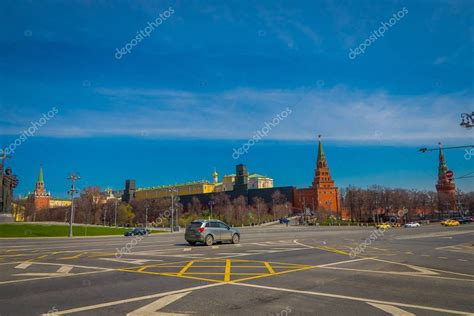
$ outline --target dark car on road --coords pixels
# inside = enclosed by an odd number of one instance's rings
[[[240,242],[240,231],[228,225],[221,221],[217,220],[193,220],[186,228],[185,235],[185,239],[190,245],[194,245],[197,243],[203,243],[209,246],[216,242],[220,242],[227,241],[235,244]]]
[[[471,218],[469,217],[460,217],[456,218],[457,222],[458,220],[460,224],[464,224],[472,222]]]
[[[150,233],[150,231],[149,229],[141,228],[135,228],[131,230],[127,230],[124,234],[124,236],[133,236],[142,235],[146,235]]]

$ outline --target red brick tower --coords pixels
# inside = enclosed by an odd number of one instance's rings
[[[319,135],[319,140],[317,160],[315,169],[314,178],[311,187],[300,189],[295,189],[294,194],[294,204],[295,208],[303,210],[307,207],[316,211],[322,211],[340,216],[340,212],[339,193],[338,188],[334,186],[334,182],[331,176],[321,140]]]
[[[439,159],[438,176],[438,180],[436,185],[436,189],[438,194],[438,207],[440,211],[456,210],[456,191],[455,184],[453,179],[447,175],[448,167],[445,160],[444,154],[442,148],[441,143],[439,143]]]
[[[44,209],[48,209],[49,207],[50,197],[50,193],[49,193],[45,191],[42,166],[40,166],[40,168],[35,190],[33,196],[34,206],[36,210]]]
[[[317,161],[316,165],[315,174],[312,185],[312,188],[316,189],[316,194],[317,206],[318,210],[323,210],[335,212],[339,212],[339,192],[331,176],[323,148],[321,140],[321,136],[319,135],[319,140]]]

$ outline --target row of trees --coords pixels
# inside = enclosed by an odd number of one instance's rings
[[[357,221],[377,221],[382,215],[392,215],[403,209],[407,209],[406,219],[432,218],[444,216],[443,211],[439,211],[438,193],[431,191],[426,191],[388,188],[380,186],[373,186],[363,189],[350,186],[342,190],[341,199],[342,204],[347,211],[350,218]],[[474,210],[474,192],[463,193],[458,191],[456,195],[457,209],[459,213],[469,213],[469,210]]]
[[[387,188],[379,186],[374,186],[364,189],[349,186],[341,191],[341,201],[342,209],[338,212],[312,210],[318,220],[323,221],[327,219],[342,216],[348,218],[355,222],[380,221],[384,216],[396,214],[400,210],[405,209],[409,212],[405,215],[407,220],[433,216],[436,212],[438,205],[436,192]],[[183,205],[176,198],[173,207],[180,226],[184,226],[194,219],[212,216],[212,218],[220,219],[234,226],[260,224],[301,212],[301,210],[294,210],[284,195],[277,191],[272,196],[271,202],[265,202],[262,198],[255,197],[248,206],[245,196],[241,196],[234,199],[223,193],[213,195],[210,203],[203,203],[195,197],[187,205]],[[169,227],[171,216],[171,198],[163,198],[137,201],[133,201],[129,204],[114,199],[106,200],[101,196],[98,188],[86,188],[75,201],[75,223],[99,224],[126,226],[143,225],[147,222],[150,226],[163,227]],[[62,207],[46,210],[35,211],[29,200],[18,201],[25,207],[25,218],[30,221],[68,221],[71,207]],[[464,211],[469,210],[474,210],[474,192],[457,195]]]

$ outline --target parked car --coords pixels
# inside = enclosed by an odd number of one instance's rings
[[[459,226],[460,224],[460,222],[456,220],[450,219],[446,220],[445,220],[441,222],[441,225],[448,226]]]
[[[125,231],[124,236],[133,236],[142,235],[146,235],[150,233],[150,231],[149,229],[141,228],[133,228],[135,229]]]
[[[376,228],[379,229],[387,229],[393,227],[389,224],[387,223],[384,223],[376,225]]]
[[[186,228],[185,235],[185,239],[190,245],[194,245],[197,243],[203,243],[209,246],[216,242],[220,242],[227,241],[235,244],[240,242],[240,231],[232,227],[221,221],[217,220],[193,220]]]
[[[287,218],[280,218],[279,221],[280,224],[287,224],[291,221]]]
[[[405,226],[403,227],[408,228],[414,228],[422,226],[417,222],[410,222],[403,225]]]
[[[455,219],[458,221],[459,221],[460,224],[466,224],[471,222],[472,221],[470,217],[460,217]]]

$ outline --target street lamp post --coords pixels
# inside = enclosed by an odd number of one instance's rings
[[[71,181],[71,188],[68,192],[71,196],[71,207],[69,227],[69,237],[73,237],[73,230],[74,210],[74,194],[78,192],[78,191],[75,187],[75,182],[80,179],[80,175],[74,172],[73,172],[71,173],[70,173],[67,179]]]
[[[107,207],[104,207],[104,210],[103,223],[104,228],[106,225],[106,217]]]
[[[147,229],[148,225],[147,225],[148,223],[148,219],[147,221],[148,217],[148,205],[145,209],[145,229]]]
[[[208,201],[210,202],[208,203],[210,207],[210,213],[209,220],[212,218],[213,206],[215,203],[215,201],[211,200],[212,201]]]
[[[177,192],[177,189],[175,188],[171,188],[168,190],[171,196],[171,232],[174,232],[174,197]]]
[[[114,218],[114,222],[116,229],[117,227],[117,200],[115,200],[114,205],[114,214],[115,212]]]

